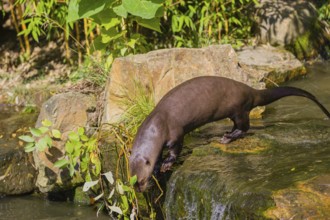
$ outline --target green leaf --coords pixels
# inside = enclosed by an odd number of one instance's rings
[[[42,134],[44,134],[49,131],[49,128],[47,127],[41,127],[39,128],[38,128]]]
[[[36,142],[36,147],[38,151],[46,151],[44,150],[48,147],[47,143],[47,141],[48,143],[47,138],[42,138]]]
[[[39,129],[35,128],[31,128],[29,129],[32,135],[36,137],[40,137],[42,134],[42,133]]]
[[[137,18],[135,19],[138,24],[149,29],[154,30],[158,32],[161,32],[160,27],[160,18],[145,19],[139,18]]]
[[[87,18],[99,13],[104,9],[107,3],[109,3],[109,0],[96,0],[92,1],[88,0],[82,0],[80,1],[76,0],[72,0],[70,1],[69,2],[68,13],[67,22],[72,22],[78,20],[78,19]]]
[[[119,16],[124,18],[128,18],[127,17],[128,12],[127,11],[123,5],[119,5],[119,6],[113,8],[114,12]]]
[[[74,141],[80,141],[79,135],[76,133],[72,131],[73,132],[70,132],[68,136],[69,140]]]
[[[64,167],[69,164],[69,161],[65,159],[63,159],[56,161],[54,164],[54,166],[60,168]]]
[[[79,127],[78,129],[78,133],[80,136],[84,134],[85,132],[84,128],[83,127]]]
[[[52,122],[50,120],[46,119],[45,119],[41,122],[42,124],[42,125],[46,127],[50,127],[52,124]]]
[[[29,142],[30,143],[35,142],[34,138],[30,136],[26,135],[21,135],[23,136],[19,136],[19,139],[24,140],[22,141]]]
[[[69,166],[69,168],[70,176],[73,177],[75,169],[74,171],[74,165],[70,163]]]
[[[24,149],[26,153],[34,151],[36,147],[35,148],[35,143],[28,143],[24,148]]]
[[[101,41],[103,44],[107,44],[112,41],[121,37],[125,35],[127,31],[126,30],[124,31],[118,32],[115,28],[111,28],[108,30],[102,30],[101,33]]]
[[[65,147],[65,149],[68,154],[72,154],[74,149],[74,145],[71,141],[67,141],[69,142],[66,142]]]
[[[54,138],[61,139],[61,132],[60,131],[56,129],[52,129],[52,135]]]
[[[162,6],[161,4],[155,3],[151,1],[143,0],[123,0],[122,3],[122,4],[127,11],[129,13],[135,16],[138,16],[144,19],[151,19],[155,17],[157,12]]]
[[[135,175],[129,178],[131,179],[129,181],[131,186],[134,186],[136,184],[137,180],[137,176]]]
[[[80,137],[82,141],[86,142],[90,139],[85,135],[83,135]]]

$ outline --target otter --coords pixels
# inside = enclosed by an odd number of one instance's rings
[[[169,91],[159,102],[140,126],[134,139],[131,154],[129,159],[130,171],[132,176],[137,175],[137,190],[141,192],[146,190],[148,183],[156,164],[162,158],[162,151],[164,147],[168,147],[169,153],[167,157],[163,162],[160,168],[161,173],[169,170],[178,156],[182,148],[184,135],[194,129],[210,122],[217,121],[226,118],[232,119],[234,125],[231,131],[223,135],[221,142],[225,144],[242,137],[248,130],[250,126],[249,119],[249,113],[255,107],[260,106],[264,106],[277,100],[287,96],[300,96],[308,98],[318,105],[328,118],[330,118],[330,113],[313,95],[306,91],[295,87],[281,87],[259,90],[255,89],[237,81],[223,77],[211,76],[202,76],[186,81]]]

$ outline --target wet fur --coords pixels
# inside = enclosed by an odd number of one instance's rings
[[[182,148],[184,135],[196,128],[208,123],[226,118],[230,118],[234,124],[232,131],[225,134],[222,139],[221,143],[228,143],[242,136],[250,128],[249,117],[249,113],[254,107],[266,105],[286,96],[302,96],[314,101],[330,119],[330,114],[324,106],[311,94],[304,90],[292,87],[283,87],[261,90],[254,89],[242,83],[227,78],[212,76],[207,76],[203,77],[198,77],[187,81],[174,88],[165,95],[150,114],[141,125],[134,140],[130,160],[130,167],[131,175],[137,175],[138,179],[138,190],[143,192],[146,188],[151,175],[164,147],[169,147],[169,155],[163,162],[161,169],[162,172],[169,170],[179,154]]]

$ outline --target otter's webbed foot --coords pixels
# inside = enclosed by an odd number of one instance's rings
[[[224,134],[224,135],[221,139],[221,143],[223,144],[227,144],[243,136],[245,133],[244,131],[237,129],[235,129],[235,130],[229,133]]]
[[[161,168],[160,167],[160,172],[166,172],[167,170],[171,170],[170,169],[174,163],[176,159],[176,157],[172,156],[168,156],[163,162]]]

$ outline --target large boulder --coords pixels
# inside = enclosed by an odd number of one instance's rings
[[[317,10],[311,1],[300,0],[296,1],[286,0],[279,0],[275,1],[271,0],[261,0],[257,10],[258,30],[258,44],[266,44],[268,43],[275,46],[285,47],[294,53],[299,60],[315,58],[318,54],[320,54],[326,57],[326,53],[325,45],[329,43],[327,29],[328,31],[328,24],[318,21],[318,14]]]
[[[303,64],[290,52],[283,49],[277,48],[267,45],[255,47],[246,47],[241,50],[237,52],[240,65],[247,67],[252,68],[258,72],[259,78],[261,81],[265,82],[267,87],[273,87],[277,84],[285,82],[292,79],[306,74],[306,70]]]
[[[257,88],[264,88],[264,84],[259,82],[258,78],[254,77],[255,72],[249,69],[240,68],[237,55],[230,45],[218,45],[199,49],[178,48],[153,51],[146,54],[117,58],[114,62],[110,74],[111,80],[108,81],[106,92],[106,100],[103,121],[105,123],[114,123],[119,121],[120,117],[124,111],[121,106],[123,98],[128,94],[134,94],[136,80],[146,87],[151,88],[156,103],[171,89],[181,83],[189,79],[199,76],[211,75],[227,77],[247,84]]]
[[[311,2],[302,0],[295,1],[285,0],[279,0],[275,1],[271,0],[261,0],[257,15],[258,15],[260,32],[259,42],[263,44],[270,43],[271,45],[275,45],[284,46],[292,43],[300,36],[311,30],[311,27],[314,25],[317,18],[317,12],[315,8]]]
[[[89,121],[93,116],[96,106],[96,100],[94,96],[81,94],[76,92],[70,92],[68,93],[58,94],[52,97],[47,101],[43,105],[36,124],[36,128],[42,126],[41,122],[45,119],[49,120],[53,123],[52,128],[60,130],[62,134],[62,140],[52,142],[56,145],[43,152],[35,152],[33,153],[35,164],[38,170],[38,175],[36,184],[40,191],[44,193],[51,192],[62,191],[73,186],[79,182],[79,179],[71,179],[68,173],[53,166],[53,165],[63,154],[65,150],[64,144],[70,131],[74,131],[79,127],[83,127],[87,126]]]

